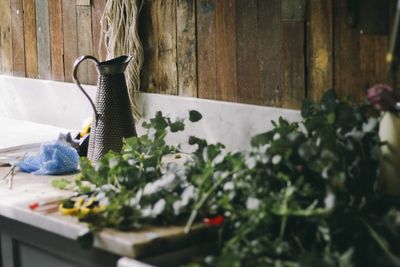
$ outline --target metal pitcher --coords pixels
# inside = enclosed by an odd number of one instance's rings
[[[94,56],[82,56],[75,61],[73,69],[73,79],[79,88],[88,99],[93,108],[94,114],[94,119],[92,123],[90,134],[88,152],[88,157],[93,163],[110,150],[118,152],[122,149],[122,140],[127,137],[136,136],[136,131],[125,79],[124,72],[132,56],[122,56],[103,62],[99,62]],[[82,87],[78,79],[77,74],[79,65],[86,59],[93,61],[96,65],[97,70],[99,74],[95,103],[91,99]]]

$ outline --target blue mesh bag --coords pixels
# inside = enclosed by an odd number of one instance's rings
[[[16,165],[22,171],[30,173],[37,175],[50,175],[65,174],[77,171],[79,162],[79,156],[76,150],[68,143],[64,141],[59,140],[54,142],[49,143],[45,143],[41,145],[39,153],[35,155],[30,155],[25,157],[19,161]]]

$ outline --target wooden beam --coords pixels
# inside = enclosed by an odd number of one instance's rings
[[[71,82],[73,81],[72,76],[72,68],[74,62],[78,56],[77,39],[77,18],[75,2],[70,0],[62,0],[63,23],[64,39],[64,65],[65,81]]]
[[[299,109],[305,96],[305,53],[304,22],[291,22],[282,22],[282,63],[282,78],[283,92],[282,103],[283,107],[290,108]]]
[[[158,8],[159,4],[155,1],[145,1],[142,10],[140,14],[139,33],[142,41],[144,53],[144,61],[141,73],[141,91],[149,92],[153,93],[157,92],[159,83],[158,76],[158,33],[159,29],[158,16]]]
[[[52,80],[64,81],[64,62],[63,58],[64,52],[64,41],[62,19],[62,0],[50,0],[49,4],[50,32],[51,59],[52,75]]]
[[[48,0],[37,0],[36,3],[36,10],[41,12],[36,12],[37,40],[38,62],[38,78],[47,80],[51,79],[51,62],[50,43],[49,20],[49,11]]]
[[[319,1],[321,0],[309,0],[309,21],[308,40],[309,48],[308,46],[309,56],[308,87],[308,97],[313,100],[317,101],[321,99],[325,90],[333,88],[333,0]]]
[[[77,6],[77,21],[79,25],[77,28],[78,54],[79,55],[92,55],[92,39],[91,16],[91,11],[90,6],[82,5]],[[90,83],[96,83],[97,79],[97,74],[93,68],[93,63],[89,61],[84,61],[79,67],[79,76],[81,83],[89,84]]]
[[[11,0],[0,0],[0,10],[2,11],[2,15],[0,19],[1,23],[0,41],[2,46],[2,51],[1,49],[2,57],[2,64],[1,69],[2,73],[7,74],[12,74],[13,68],[13,56],[12,47],[11,24]]]
[[[198,96],[201,98],[212,99],[216,99],[216,86],[217,88],[216,79],[216,26],[215,1],[219,0],[197,0],[197,6],[196,10],[197,18],[197,57],[198,87]]]
[[[216,3],[216,54],[217,62],[216,60],[217,70],[217,90],[216,95],[218,100],[232,101],[237,102],[237,86],[236,43],[236,0],[218,0]]]
[[[18,76],[25,77],[25,60],[24,37],[23,14],[23,4],[22,0],[11,0],[11,19],[12,19],[11,23],[12,33],[11,31],[12,39],[13,63],[13,75]]]
[[[195,0],[178,0],[177,9],[177,62],[178,90],[178,95],[196,97],[197,95],[197,72],[196,70],[197,66],[196,59],[197,61],[196,52],[196,5]]]
[[[237,4],[237,9],[241,12],[237,12],[237,37],[236,41],[237,51],[237,88],[238,102],[245,103],[258,104],[262,103],[260,84],[260,62],[258,44],[258,7],[257,0],[239,0],[235,3]]]
[[[23,11],[24,21],[24,40],[25,58],[26,76],[30,78],[36,78],[38,74],[37,49],[36,21],[36,15],[35,0],[23,0],[23,5],[24,13]]]
[[[263,103],[265,105],[275,106],[280,107],[282,104],[282,41],[281,15],[279,11],[281,7],[280,0],[268,0],[270,1],[258,0],[259,7],[258,10],[258,30],[259,46],[258,44],[260,63],[260,84]]]
[[[174,95],[178,95],[177,82],[177,60],[176,41],[177,43],[176,34],[176,0],[159,0],[158,13],[158,67],[158,92]]]

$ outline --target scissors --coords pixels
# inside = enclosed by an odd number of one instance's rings
[[[13,183],[13,179],[15,174],[16,168],[17,166],[16,165],[12,165],[10,169],[6,174],[5,176],[0,179],[3,181],[7,181],[8,178],[8,186],[9,190],[12,190]]]
[[[25,157],[27,153],[24,154],[20,156],[1,156],[0,154],[0,166],[11,166],[10,170],[7,172],[5,176],[1,178],[0,182],[3,181],[8,181],[8,186],[9,190],[12,190],[13,184],[13,179],[16,171],[17,163],[20,159]]]

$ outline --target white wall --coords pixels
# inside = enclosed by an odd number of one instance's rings
[[[186,141],[189,134],[204,138],[213,143],[218,142],[224,143],[228,150],[241,149],[248,147],[251,136],[271,128],[271,120],[276,120],[281,116],[291,121],[300,120],[300,115],[298,111],[276,108],[191,98],[166,95],[140,93],[137,100],[139,107],[144,119],[154,116],[155,112],[160,110],[166,115],[173,117],[185,116],[190,109],[195,109],[202,113],[203,119],[197,123],[187,123],[185,133],[171,134],[167,137],[169,142],[175,144]],[[85,97],[75,85],[76,84],[14,77],[0,75],[0,117],[18,119],[70,129],[79,129],[83,120],[92,114],[91,106]],[[96,86],[84,86],[91,97],[95,96]],[[139,133],[143,132],[140,121],[137,128]]]

